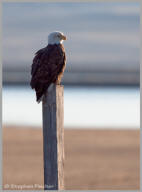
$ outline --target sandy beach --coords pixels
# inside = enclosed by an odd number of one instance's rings
[[[139,190],[140,158],[140,130],[94,130],[69,129],[65,129],[65,189],[70,190]],[[42,137],[42,129],[34,129],[31,127],[26,127],[4,126],[3,129],[3,189],[43,189],[43,160]]]

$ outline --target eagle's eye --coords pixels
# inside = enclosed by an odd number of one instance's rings
[[[57,37],[60,38],[60,34],[58,34]]]

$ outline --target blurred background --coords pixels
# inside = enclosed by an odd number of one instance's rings
[[[136,177],[128,178],[130,174],[126,171],[121,178],[117,174],[116,181],[121,182],[116,184],[117,187],[109,187],[113,184],[108,185],[109,181],[106,179],[102,180],[105,184],[104,189],[134,189],[138,188],[138,156],[139,138],[138,133],[140,117],[140,94],[139,87],[140,67],[139,52],[140,48],[139,39],[140,15],[140,4],[137,2],[123,2],[65,3],[47,3],[3,3],[3,15],[2,19],[3,27],[3,88],[3,124],[7,128],[7,136],[11,131],[11,127],[16,129],[15,135],[21,129],[23,136],[25,132],[22,129],[29,128],[40,128],[41,134],[42,120],[42,105],[36,103],[35,91],[31,90],[29,83],[31,78],[30,73],[32,60],[36,51],[46,46],[49,33],[53,31],[62,31],[67,37],[67,41],[63,42],[66,51],[67,61],[66,69],[62,81],[64,88],[64,121],[66,138],[68,138],[67,144],[67,149],[70,149],[69,142],[74,143],[73,138],[77,133],[70,130],[82,130],[78,134],[78,139],[85,130],[112,130],[107,138],[107,132],[102,132],[99,142],[106,142],[104,145],[108,144],[114,136],[114,142],[118,139],[117,147],[124,139],[123,145],[130,146],[134,149],[130,155],[136,158],[133,162],[135,162]],[[77,177],[72,176],[67,176],[67,183],[68,189],[82,189],[81,185],[74,183],[78,181],[75,179],[73,185],[68,182]],[[83,189],[94,189],[97,185],[99,189],[103,189],[103,185],[99,181],[95,183],[90,181],[91,183],[84,187]],[[135,132],[126,132],[124,135],[118,131],[127,129]],[[82,171],[80,175],[91,174]],[[102,173],[98,171],[99,174],[91,177],[102,178],[97,176]],[[94,135],[91,142],[98,138]],[[130,164],[133,174],[134,165]],[[117,131],[115,136],[111,133],[115,130]],[[83,140],[79,147],[83,146],[84,140]],[[126,180],[130,181],[128,186]],[[6,175],[5,180],[9,181]],[[32,130],[39,131],[39,129],[33,129]],[[126,138],[131,133],[131,137]],[[108,149],[113,145],[108,145]],[[121,168],[123,163],[119,163]],[[95,164],[97,169],[99,164]],[[88,181],[84,179],[84,184]],[[88,138],[91,138],[92,132]],[[119,184],[124,181],[123,185]],[[80,140],[77,140],[78,145]]]
[[[67,36],[68,40],[64,42],[67,58],[67,65],[62,83],[65,85],[65,127],[84,127],[128,127],[139,127],[139,26],[140,22],[139,13],[139,3],[47,3],[3,3],[3,123],[8,124],[22,124],[38,126],[42,124],[41,113],[41,103],[39,106],[35,101],[35,92],[31,90],[29,85],[32,60],[36,51],[46,46],[48,34],[53,31],[61,31]]]

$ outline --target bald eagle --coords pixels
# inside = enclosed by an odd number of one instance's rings
[[[59,84],[60,84],[63,73],[65,68],[66,62],[66,57],[64,47],[62,43],[63,43],[63,40],[66,40],[66,36],[63,33],[59,32],[53,32],[48,35],[48,45],[44,48],[43,48],[36,52],[33,61],[31,68],[31,80],[30,84],[32,89],[35,89],[36,93],[36,99],[38,103],[41,101],[48,88],[52,83]]]

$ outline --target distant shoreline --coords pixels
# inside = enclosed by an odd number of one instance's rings
[[[63,82],[65,83],[61,83],[61,85],[71,87],[87,87],[85,86],[90,87],[134,87],[138,88],[137,87],[139,88],[140,86],[141,85],[137,83],[129,84],[125,83],[121,84],[115,84],[111,83],[107,84],[97,84],[93,83],[95,84],[91,83],[93,84],[85,83],[83,84],[79,83],[67,83]],[[30,86],[29,82],[3,82],[3,86]]]
[[[84,85],[89,86],[87,85],[96,86],[101,85],[99,86],[106,85],[104,86],[121,85],[125,86],[130,85],[139,86],[140,82],[140,74],[138,71],[134,72],[125,72],[121,71],[107,72],[96,72],[92,71],[94,72],[65,72],[62,80],[62,84],[65,85]],[[29,72],[21,71],[14,72],[6,71],[7,72],[3,72],[3,82],[4,86],[6,84],[29,84],[31,77]]]

